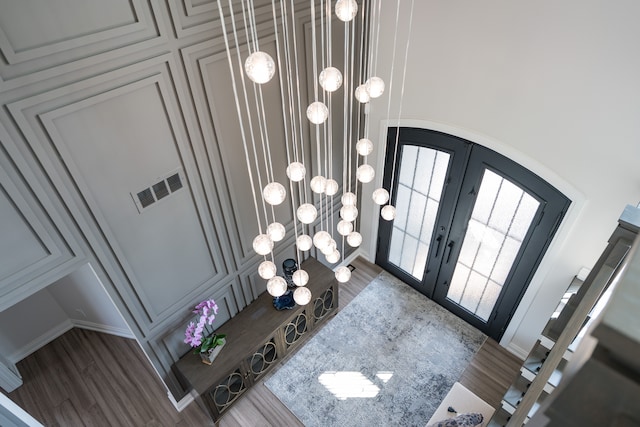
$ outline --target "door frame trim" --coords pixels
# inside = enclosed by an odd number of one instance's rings
[[[501,340],[500,344],[521,358],[526,358],[529,350],[513,340],[520,326],[539,291],[543,286],[548,275],[551,271],[555,260],[561,257],[562,248],[579,217],[587,202],[585,195],[550,169],[522,152],[495,139],[476,131],[443,123],[425,120],[407,119],[381,120],[379,124],[377,150],[374,151],[375,157],[371,162],[377,172],[372,188],[377,188],[382,185],[387,135],[387,128],[392,127],[413,127],[438,131],[462,138],[486,147],[513,160],[538,175],[556,188],[571,200],[569,208],[533,277]],[[375,259],[376,245],[378,230],[378,214],[379,208],[367,197],[362,197],[363,204],[361,224],[368,224],[370,232],[368,246],[363,248],[369,253],[365,254],[369,260]],[[528,334],[533,338],[538,335],[533,331]],[[542,321],[539,326],[544,326]]]

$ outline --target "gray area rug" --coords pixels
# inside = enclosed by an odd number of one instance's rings
[[[266,381],[266,385],[295,415],[306,427],[351,426],[425,426],[449,390],[458,379],[486,338],[482,333],[384,271]]]

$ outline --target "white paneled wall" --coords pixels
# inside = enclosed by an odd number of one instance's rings
[[[181,340],[194,303],[213,296],[220,307],[218,322],[223,323],[264,291],[264,283],[254,273],[260,259],[250,248],[258,228],[244,157],[216,1],[207,0],[119,0],[115,1],[39,0],[20,2],[0,0],[0,213],[0,260],[0,311],[8,308],[33,295],[46,295],[65,321],[124,335],[130,329],[171,391],[180,399],[182,393],[171,375],[171,364],[189,349]],[[285,154],[282,101],[276,78],[263,88],[267,106],[267,119],[276,179],[285,183]],[[310,34],[308,2],[298,2],[297,24],[300,65],[310,67]],[[263,50],[276,51],[270,1],[257,1],[256,19]],[[275,211],[289,232],[276,254],[276,264],[293,255],[293,216],[289,200]],[[153,186],[177,173],[181,185],[161,198]],[[138,194],[149,188],[158,200],[143,209]],[[306,147],[310,175],[319,167],[310,162],[311,146]],[[16,313],[9,308],[2,321],[10,321]],[[341,169],[342,159],[336,155],[334,170]],[[113,308],[96,312],[96,303]],[[336,152],[341,152],[341,138],[336,138]],[[3,361],[12,351],[2,349]],[[304,126],[305,144],[310,144]]]

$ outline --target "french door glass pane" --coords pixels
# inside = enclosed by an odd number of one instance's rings
[[[485,170],[479,191],[463,242],[448,292],[447,298],[460,305],[482,319],[487,321],[491,313],[540,203],[517,185],[489,170]]]
[[[397,215],[394,222],[389,251],[389,262],[397,266],[421,281],[425,270],[430,243],[447,172],[450,158],[450,154],[430,148],[407,145],[403,147],[400,163],[395,203]]]

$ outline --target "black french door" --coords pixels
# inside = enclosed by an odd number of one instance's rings
[[[441,305],[492,337],[499,340],[506,328],[570,203],[569,199],[535,174],[507,158],[487,148],[454,136],[431,130],[411,128],[389,128],[384,180],[385,188],[392,188],[392,203],[396,208],[396,217],[392,222],[380,218],[376,263]],[[396,153],[396,134],[399,130],[398,145]]]

